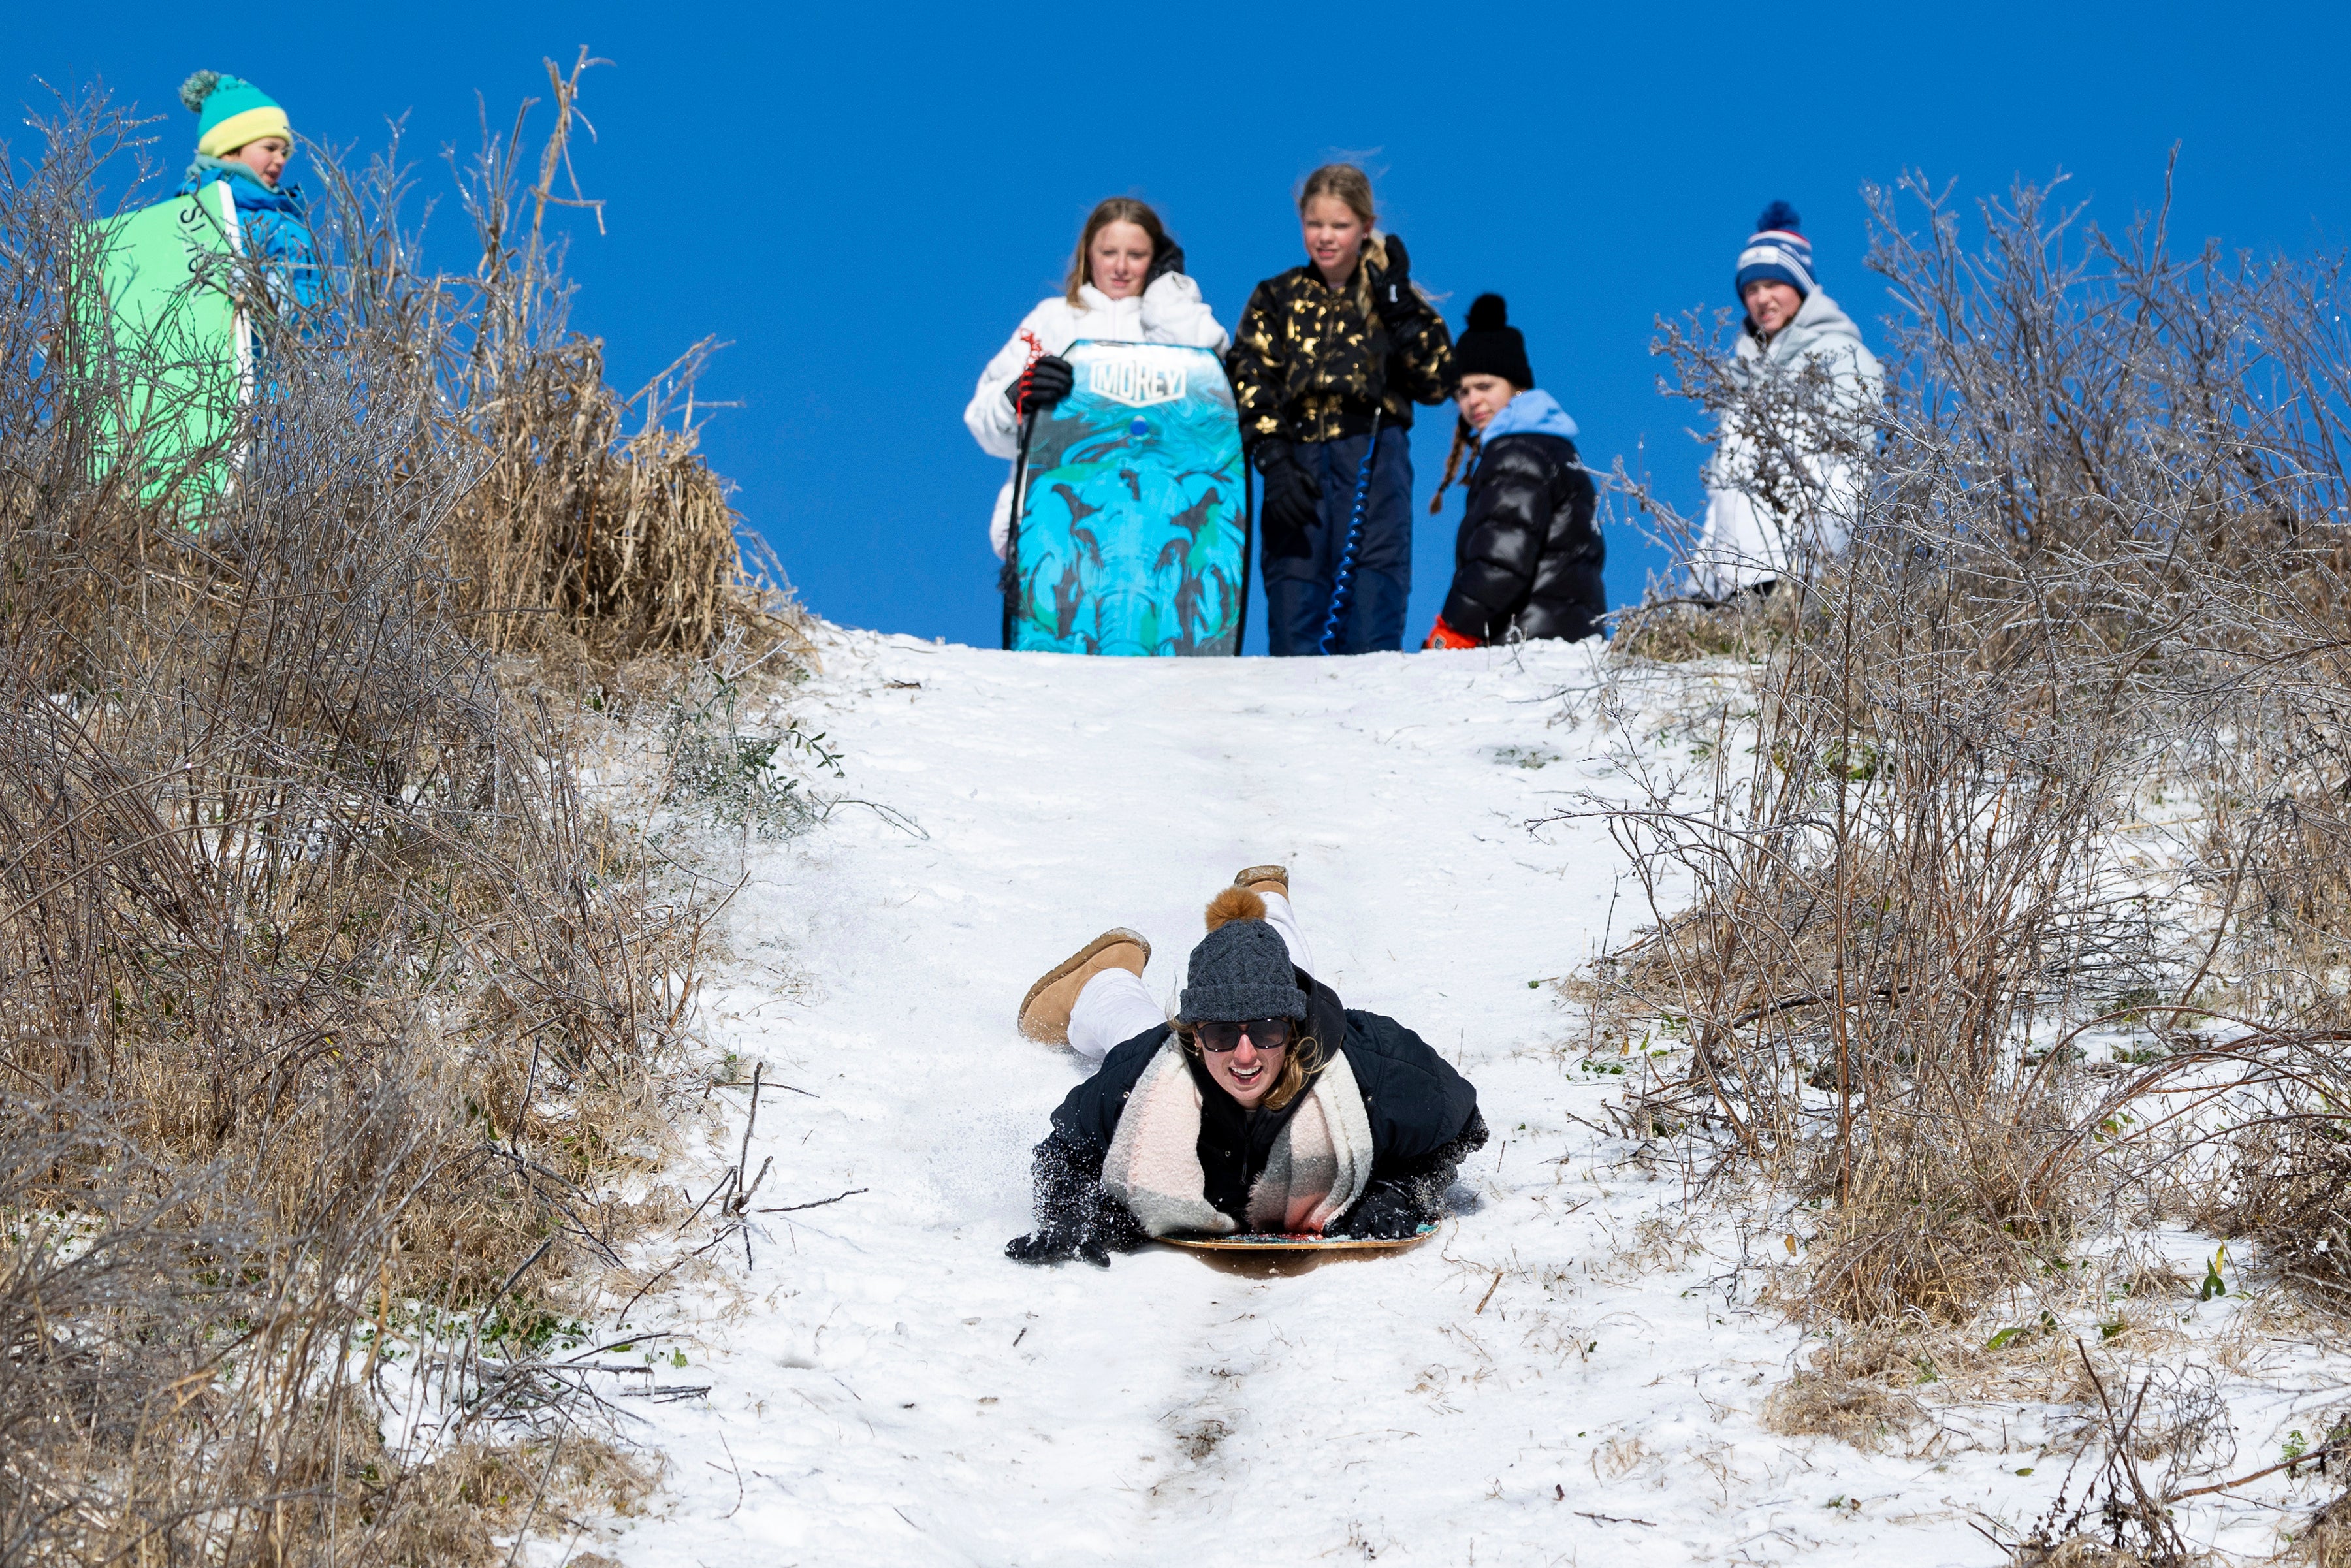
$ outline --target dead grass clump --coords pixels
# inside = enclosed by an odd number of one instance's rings
[[[1833,1149],[1823,1150],[1811,1183],[1826,1197],[1844,1181],[1844,1197],[1826,1209],[1808,1253],[1808,1310],[1825,1319],[1854,1324],[1960,1323],[2061,1248],[2070,1228],[2070,1201],[2064,1190],[2037,1179],[2034,1148],[2027,1119],[2011,1114],[1991,1123],[1985,1137],[1962,1125],[1907,1124],[1896,1113],[1875,1129],[1857,1164],[1849,1172],[1832,1166]]]
[[[412,1510],[381,1543],[383,1560],[397,1563],[451,1564],[458,1568],[489,1568],[508,1559],[511,1549],[496,1545],[483,1527],[503,1535],[538,1526],[556,1528],[582,1518],[634,1516],[659,1484],[659,1473],[643,1460],[590,1432],[571,1431],[556,1439],[502,1445],[466,1444],[418,1469],[405,1485],[441,1500],[438,1506]]]
[[[1717,605],[1673,598],[1626,609],[1617,615],[1610,638],[1611,652],[1618,656],[1669,664],[1723,658],[1760,661],[1794,632],[1798,601],[1794,595],[1746,593]]]
[[[1766,1396],[1760,1416],[1765,1428],[1782,1435],[1826,1437],[1869,1453],[1899,1447],[1913,1428],[1928,1422],[1927,1411],[1912,1395],[1876,1384],[1802,1372]]]
[[[1823,1319],[1858,1324],[1895,1322],[1915,1312],[1938,1323],[1958,1323],[1972,1320],[1981,1304],[2023,1274],[2030,1257],[2013,1237],[1966,1207],[1922,1200],[1875,1203],[1865,1200],[1839,1207],[1823,1239],[1815,1243],[1806,1306]]]
[[[2276,1560],[2314,1568],[2351,1568],[2351,1490],[2335,1497],[2310,1515]]]
[[[631,407],[604,382],[601,342],[569,336],[499,375],[507,388],[468,433],[482,444],[483,476],[450,517],[444,543],[466,611],[479,619],[476,633],[492,649],[560,652],[566,637],[588,658],[609,662],[651,652],[706,655],[732,633],[806,645],[797,613],[784,595],[768,591],[747,577],[737,517],[723,482],[702,458],[695,429],[674,432],[653,424],[624,436],[620,424]]]
[[[2152,1558],[2132,1549],[2116,1547],[2090,1534],[2075,1534],[2050,1545],[2025,1544],[2011,1553],[2011,1561],[2021,1568],[2175,1568],[2173,1558]]]
[[[775,558],[753,538],[761,570],[747,574],[727,486],[700,455],[694,417],[695,380],[717,345],[706,339],[625,400],[606,382],[602,342],[569,329],[559,247],[546,228],[549,207],[590,207],[601,224],[601,203],[581,196],[575,179],[560,195],[581,72],[590,63],[584,49],[568,76],[547,65],[556,119],[533,177],[525,179],[521,114],[508,137],[486,143],[461,191],[482,255],[482,300],[452,374],[456,437],[476,478],[440,530],[440,542],[474,635],[492,650],[579,651],[605,663],[653,652],[706,656],[727,639],[790,643],[804,655],[810,650]]]

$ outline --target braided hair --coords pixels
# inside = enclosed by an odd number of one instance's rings
[[[1442,511],[1444,493],[1453,482],[1465,451],[1469,454],[1473,465],[1481,445],[1481,438],[1465,416],[1458,416],[1452,442],[1444,467],[1440,484],[1432,498],[1429,512],[1433,517]]]

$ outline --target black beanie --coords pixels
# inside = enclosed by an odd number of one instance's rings
[[[1298,985],[1285,942],[1270,925],[1260,919],[1233,919],[1208,933],[1189,955],[1186,984],[1181,997],[1179,1011],[1186,1024],[1206,1021],[1238,1022],[1265,1018],[1302,1019],[1308,1015],[1305,998]]]
[[[1469,307],[1466,329],[1455,341],[1452,364],[1456,375],[1488,374],[1501,377],[1521,391],[1537,386],[1520,330],[1508,325],[1506,302],[1501,296],[1489,293],[1479,296]]]

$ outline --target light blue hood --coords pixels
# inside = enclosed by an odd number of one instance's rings
[[[1573,439],[1580,433],[1576,423],[1547,392],[1533,389],[1519,392],[1493,418],[1479,434],[1480,445],[1489,445],[1500,436],[1520,434],[1541,434]]]

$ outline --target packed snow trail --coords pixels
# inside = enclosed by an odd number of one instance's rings
[[[1860,1561],[1899,1521],[1907,1562],[1980,1561],[1966,1510],[2037,1513],[2049,1493],[1981,1453],[1918,1485],[1922,1466],[1762,1432],[1754,1407],[1802,1344],[1778,1314],[1745,1306],[1755,1286],[1720,1217],[1674,1223],[1681,1189],[1623,1164],[1634,1146],[1599,1131],[1622,1079],[1583,1064],[1585,1026],[1550,986],[1643,916],[1602,822],[1525,825],[1611,783],[1595,733],[1564,716],[1595,680],[1593,653],[1566,646],[1328,660],[1081,660],[839,632],[791,711],[842,752],[846,794],[885,810],[842,805],[819,831],[753,854],[705,1032],[791,1090],[765,1095],[748,1164],[775,1159],[757,1207],[842,1201],[768,1217],[749,1273],[669,1296],[659,1321],[682,1328],[697,1399],[639,1405],[669,1463],[664,1501],[608,1548],[631,1568],[878,1564],[1297,1563],[1377,1557],[1430,1563],[1649,1563],[1698,1559]],[[1005,1240],[1029,1229],[1029,1153],[1080,1066],[1015,1034],[1013,1009],[1033,978],[1108,925],[1136,926],[1155,944],[1146,983],[1172,998],[1207,898],[1246,864],[1287,862],[1296,906],[1323,974],[1350,1005],[1395,1015],[1475,1082],[1493,1140],[1463,1168],[1461,1214],[1416,1250],[1255,1277],[1172,1248],[1040,1270],[1006,1260]]]

